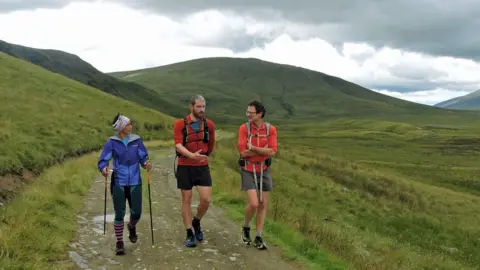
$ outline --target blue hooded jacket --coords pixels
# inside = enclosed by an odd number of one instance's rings
[[[129,136],[123,139],[117,135],[112,136],[105,144],[98,161],[98,169],[100,172],[109,165],[109,161],[113,156],[113,170],[115,175],[114,179],[115,183],[121,186],[125,186],[138,185],[142,183],[139,166],[139,164],[144,168],[147,160],[149,159],[148,152],[140,136],[131,133]]]

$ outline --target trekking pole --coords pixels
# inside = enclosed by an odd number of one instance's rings
[[[261,202],[263,201],[262,197],[263,193],[263,169],[264,163],[262,160],[260,167],[261,165],[260,178],[260,192],[259,197],[260,197],[259,201]]]
[[[262,202],[262,184],[263,180],[261,177],[260,182],[260,190],[259,190],[257,178],[256,167],[254,161],[252,164],[253,169],[253,173],[254,177],[255,188],[257,192],[257,197],[259,200],[259,202]],[[251,145],[252,136],[250,136],[249,138],[249,142]],[[258,136],[257,138],[257,143],[258,141]]]
[[[107,194],[107,188],[108,176],[109,175],[105,176],[105,177],[104,185],[105,183],[104,191],[104,222],[103,235],[107,234],[106,233],[106,210]]]
[[[256,169],[255,163],[252,163],[253,170],[254,180],[255,188],[257,192],[257,197],[261,203],[261,197],[259,197],[260,191],[259,191],[257,178]]]
[[[150,181],[150,172],[147,171],[148,187],[149,198],[150,214],[151,232],[152,243],[152,247],[154,247],[154,243],[153,226],[152,212],[151,199]]]

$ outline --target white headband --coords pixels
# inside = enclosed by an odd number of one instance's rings
[[[112,125],[114,129],[118,132],[120,132],[130,121],[131,120],[127,117],[123,115],[120,115],[115,123]]]

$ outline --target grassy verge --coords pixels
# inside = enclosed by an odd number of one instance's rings
[[[48,169],[16,198],[11,203],[0,209],[0,264],[3,269],[65,269],[71,264],[65,250],[72,237],[77,225],[76,215],[82,206],[84,197],[87,193],[88,189],[98,172],[93,165],[99,153],[93,153],[74,160],[70,160],[60,165],[54,166]]]
[[[284,250],[286,259],[304,263],[312,269],[349,269],[349,266],[333,255],[329,254],[327,250],[319,246],[313,241],[303,235],[287,224],[278,221],[272,211],[272,206],[270,203],[268,216],[266,220],[264,229],[266,241],[277,244]],[[241,224],[243,217],[246,198],[244,193],[240,189],[240,183],[238,171],[234,169],[236,165],[236,157],[232,146],[236,140],[233,139],[227,139],[217,144],[217,149],[211,160],[212,176],[215,182],[213,189],[213,200],[215,204],[220,206],[227,210],[229,217]],[[282,193],[278,192],[273,192],[270,198],[271,202],[282,200]]]
[[[56,165],[47,169],[20,193],[17,197],[4,207],[0,208],[0,269],[65,269],[73,266],[65,251],[73,236],[78,225],[76,215],[83,205],[83,201],[90,186],[98,174],[95,165],[99,153],[95,152],[75,159],[71,159],[62,164]],[[157,141],[145,141],[147,147],[155,148],[172,146],[170,141],[155,140]],[[144,169],[142,174],[146,180]]]

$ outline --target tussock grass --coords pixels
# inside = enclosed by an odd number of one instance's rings
[[[375,120],[347,122],[340,120],[313,125],[278,127],[280,150],[271,168],[274,181],[274,190],[270,198],[266,236],[270,239],[276,238],[314,267],[329,269],[331,262],[322,259],[327,251],[355,269],[475,269],[480,263],[478,255],[480,244],[480,218],[477,214],[480,201],[478,194],[477,165],[480,160],[480,153],[477,149],[476,127],[457,127],[453,129],[427,127],[420,124],[381,122]],[[236,138],[220,142],[214,157],[216,193],[215,201],[226,207],[242,222],[246,197],[240,190],[240,178],[237,163]],[[282,226],[292,233],[287,234],[280,230],[274,230],[275,226]],[[293,233],[301,236],[292,238]]]
[[[0,209],[0,264],[2,269],[66,269],[72,265],[65,251],[78,225],[76,215],[83,205],[83,199],[98,172],[94,166],[99,153],[93,153],[74,160],[70,160],[60,165],[56,165],[48,169],[19,195],[7,205]]]

